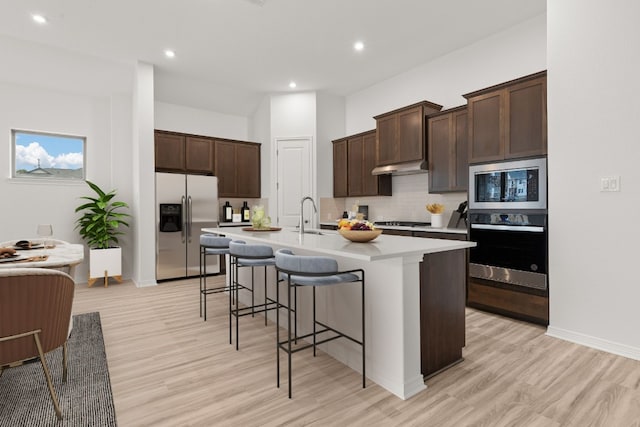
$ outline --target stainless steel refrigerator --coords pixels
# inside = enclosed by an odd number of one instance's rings
[[[156,173],[156,280],[174,279],[199,276],[199,243],[202,227],[218,227],[218,180],[214,176]],[[218,257],[207,257],[207,274],[221,271]]]

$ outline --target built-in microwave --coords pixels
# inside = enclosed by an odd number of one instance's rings
[[[486,164],[470,165],[469,170],[469,210],[488,209],[501,211],[507,209],[526,209],[547,210],[547,164],[546,157]]]

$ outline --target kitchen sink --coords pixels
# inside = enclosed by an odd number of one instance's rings
[[[304,234],[306,234],[323,235],[325,234],[320,231],[316,230],[306,230],[305,229]],[[292,232],[299,233],[301,232],[298,230],[292,230]]]

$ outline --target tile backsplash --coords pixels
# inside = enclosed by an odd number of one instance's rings
[[[418,221],[430,222],[430,213],[425,209],[426,204],[437,203],[443,204],[445,208],[443,220],[445,225],[448,223],[451,213],[457,209],[459,204],[467,199],[467,192],[461,192],[438,194],[428,194],[428,188],[428,173],[399,176],[392,176],[392,196],[332,198],[320,198],[320,222],[326,222],[341,217],[343,211],[348,210],[356,203],[360,205],[368,205],[370,221],[395,220]]]

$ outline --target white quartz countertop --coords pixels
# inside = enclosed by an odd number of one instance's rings
[[[426,227],[422,226],[400,226],[380,225],[376,225],[376,228],[383,229],[397,230],[406,231],[416,231],[427,232],[444,233],[463,234],[467,234],[467,229],[451,228],[438,228],[427,226]],[[321,222],[321,225],[330,226],[337,226],[337,222],[334,221],[330,222]]]
[[[355,243],[349,241],[333,230],[306,230],[320,233],[322,234],[313,234],[307,233],[301,236],[297,229],[291,228],[284,228],[278,231],[246,231],[241,228],[203,228],[202,232],[220,234],[240,240],[244,239],[294,249],[301,249],[323,254],[367,261],[371,261],[463,249],[477,246],[474,242],[454,240],[423,238],[416,238],[381,234],[377,239],[366,243]]]

